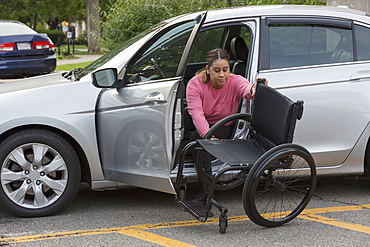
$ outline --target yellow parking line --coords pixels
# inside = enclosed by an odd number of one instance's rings
[[[365,233],[370,234],[370,227],[361,225],[355,224],[350,223],[339,220],[334,219],[318,215],[310,214],[304,214],[297,217],[308,220],[325,224],[334,226],[351,230]]]
[[[194,247],[194,245],[189,244],[173,239],[165,237],[155,234],[145,231],[140,230],[124,229],[126,230],[119,231],[117,232],[123,234],[150,242],[169,247]]]
[[[160,223],[154,224],[148,224],[125,227],[117,228],[107,228],[90,230],[78,231],[61,232],[44,234],[23,236],[4,238],[0,238],[0,245],[44,240],[60,238],[81,236],[114,233],[118,233],[133,237],[164,246],[177,246],[181,247],[194,246],[189,244],[165,237],[145,231],[145,230],[176,227],[191,226],[205,224],[214,224],[219,222],[218,218],[210,218],[204,224],[196,220]],[[330,225],[370,234],[370,227],[354,224],[317,215],[332,212],[354,211],[359,210],[365,210],[370,209],[370,204],[363,204],[365,205],[349,206],[333,207],[306,209],[297,217],[304,219]],[[246,215],[240,216],[232,216],[228,218],[230,222],[246,221],[250,219]]]
[[[319,214],[331,212],[335,212],[350,211],[365,210],[370,209],[370,204],[365,204],[361,205],[343,206],[334,207],[318,208],[310,209],[306,209],[301,213]]]

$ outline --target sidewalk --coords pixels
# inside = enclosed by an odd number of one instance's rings
[[[102,56],[103,55],[77,55],[76,58],[71,59],[57,60],[57,65],[62,65],[78,63],[93,61],[94,61]]]

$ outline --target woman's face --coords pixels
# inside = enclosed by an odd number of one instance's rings
[[[222,59],[216,59],[210,67],[206,66],[206,71],[209,75],[211,84],[215,89],[219,89],[223,87],[227,80],[229,76],[230,72],[229,64],[228,60]]]

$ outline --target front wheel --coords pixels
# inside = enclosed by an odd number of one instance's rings
[[[251,170],[244,185],[243,196],[243,203],[245,211],[251,220],[255,223],[262,226],[271,227],[279,226],[290,221],[299,215],[304,209],[310,200],[314,192],[316,184],[316,170],[313,158],[308,151],[299,145],[291,144],[282,144],[271,149],[259,158]]]
[[[39,129],[21,130],[20,131],[6,138],[0,145],[0,204],[6,211],[16,216],[23,217],[35,217],[52,215],[62,211],[69,205],[74,198],[79,188],[81,173],[79,160],[76,153],[71,145],[62,137],[50,131]]]

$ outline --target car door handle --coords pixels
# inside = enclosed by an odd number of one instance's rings
[[[354,81],[363,79],[368,78],[370,78],[370,70],[360,70],[362,71],[358,71],[354,73],[350,76],[350,81]]]
[[[146,99],[145,102],[147,104],[156,104],[167,103],[167,99],[166,101],[165,98],[163,94],[159,92],[154,92],[150,94],[149,94]]]

